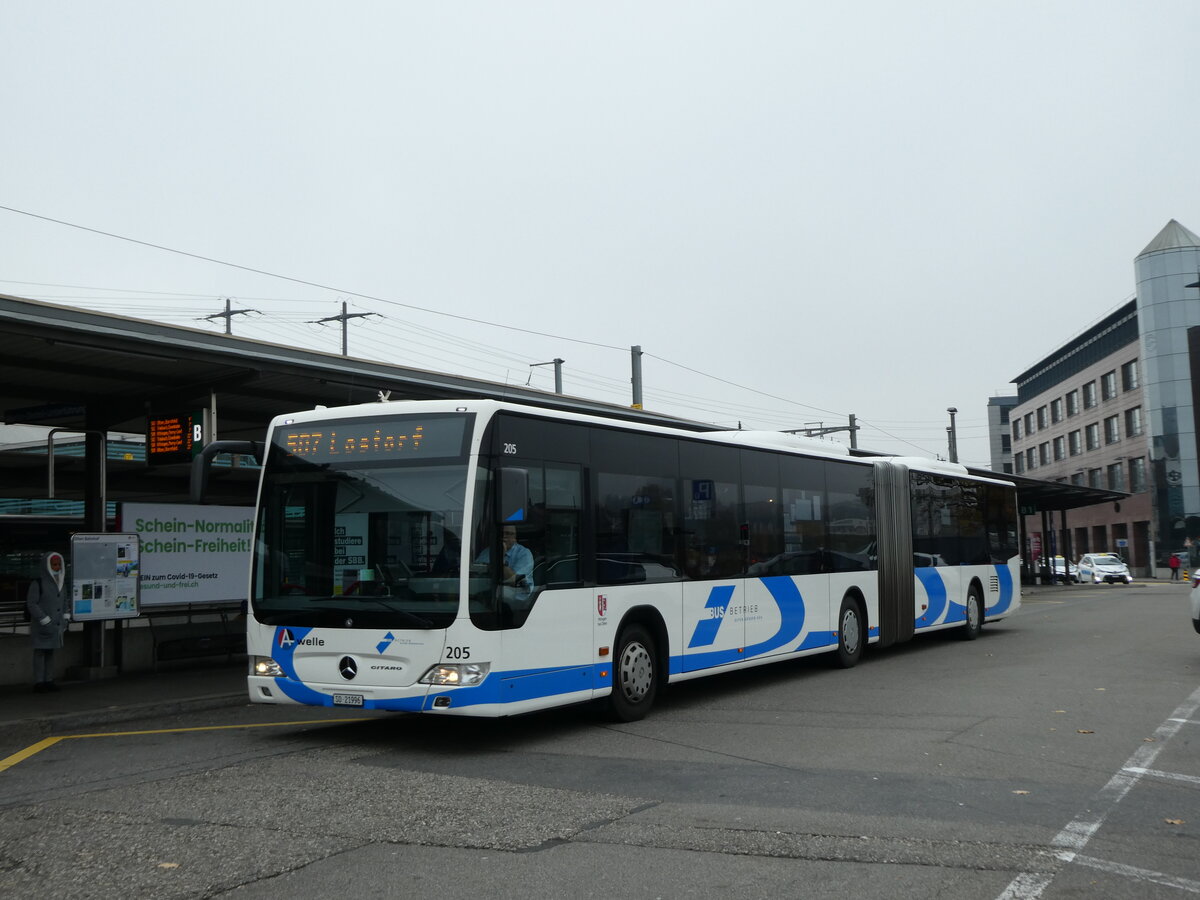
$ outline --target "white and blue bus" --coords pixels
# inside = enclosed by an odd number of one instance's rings
[[[271,422],[261,477],[248,615],[249,693],[252,701],[497,717],[600,699],[619,720],[639,719],[667,683],[818,653],[846,667],[856,665],[869,643],[884,647],[928,631],[957,628],[966,639],[1019,607],[1017,511],[1014,486],[947,463],[898,457],[853,458],[837,445],[768,432],[698,432],[484,400],[381,403],[300,413]]]

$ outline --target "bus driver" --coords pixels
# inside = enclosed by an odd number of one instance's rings
[[[505,525],[502,530],[504,553],[502,582],[506,599],[518,601],[527,601],[531,596],[535,587],[533,579],[534,559],[530,550],[517,542],[516,527],[511,525]],[[490,559],[490,549],[484,549],[477,559],[478,563],[488,563]]]

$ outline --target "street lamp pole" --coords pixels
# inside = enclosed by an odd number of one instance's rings
[[[957,411],[956,407],[949,407],[947,410],[950,416],[950,425],[947,430],[948,432],[948,441],[949,461],[953,463],[958,463],[957,440],[955,418]]]

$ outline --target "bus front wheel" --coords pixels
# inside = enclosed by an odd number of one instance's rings
[[[617,642],[613,671],[613,685],[608,708],[612,717],[619,721],[630,722],[643,718],[654,703],[659,681],[654,639],[641,624],[633,624],[623,629]]]
[[[854,598],[847,596],[842,603],[838,618],[838,643],[836,657],[838,667],[847,668],[855,666],[862,657],[866,640],[865,621],[859,604]]]

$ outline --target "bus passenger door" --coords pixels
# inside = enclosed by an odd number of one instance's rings
[[[502,686],[502,701],[534,701],[592,690],[592,638],[595,598],[592,590],[584,586],[581,559],[583,475],[579,464],[517,458],[505,459],[505,466],[523,468],[528,495],[519,513],[505,516],[505,527],[516,533],[516,541],[532,559],[532,569],[515,587],[511,600],[512,618],[504,623],[502,638],[505,671]]]

